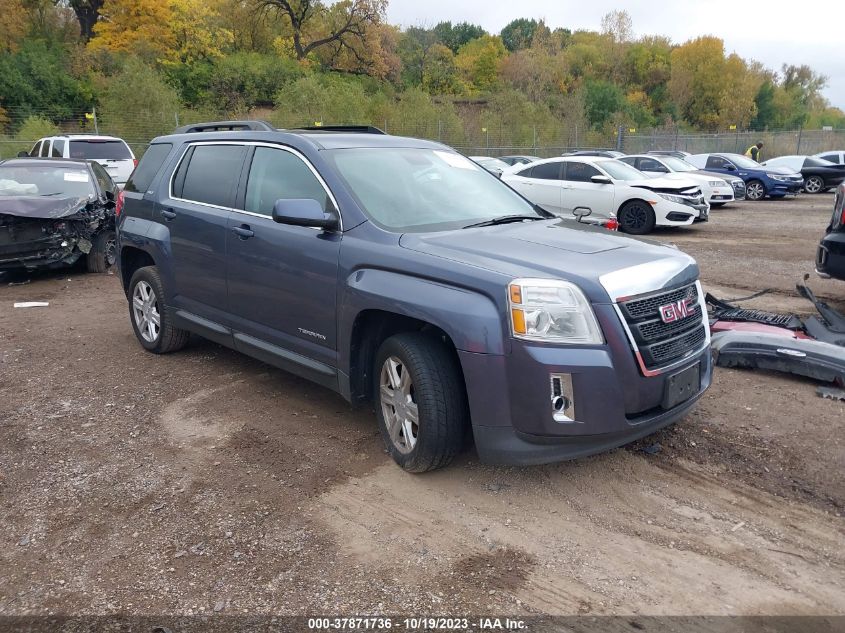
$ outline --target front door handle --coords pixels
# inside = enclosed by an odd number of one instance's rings
[[[254,236],[254,232],[250,229],[249,225],[243,224],[241,225],[232,227],[232,231],[237,234],[240,239],[245,240],[250,238]]]
[[[165,219],[169,221],[174,219],[175,218],[177,214],[171,209],[166,209],[161,212],[161,214]]]

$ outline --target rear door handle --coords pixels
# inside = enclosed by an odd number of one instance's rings
[[[254,232],[250,229],[249,225],[243,224],[241,225],[232,227],[232,231],[239,236],[239,238],[243,240],[248,239],[254,236]]]
[[[174,219],[175,218],[177,214],[171,209],[166,209],[161,212],[161,214],[165,219],[169,221]]]

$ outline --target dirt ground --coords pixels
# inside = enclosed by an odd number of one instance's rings
[[[0,287],[0,615],[45,614],[481,614],[845,614],[845,403],[818,398],[813,382],[759,372],[717,369],[714,384],[694,412],[676,426],[629,447],[584,460],[534,468],[489,468],[470,451],[447,469],[423,476],[405,474],[387,458],[370,411],[351,411],[340,396],[199,338],[182,352],[160,358],[145,352],[135,341],[117,276],[73,273],[38,276],[26,285]],[[706,287],[725,299],[775,289],[749,305],[807,313],[813,309],[793,294],[794,283],[811,271],[815,247],[831,212],[832,195],[819,195],[778,202],[742,203],[713,211],[709,224],[657,234],[698,258]],[[821,281],[813,275],[810,283],[819,295],[845,309],[845,282]],[[13,301],[50,301],[47,308],[13,309]]]

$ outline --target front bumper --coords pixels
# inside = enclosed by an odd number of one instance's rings
[[[797,195],[803,191],[804,182],[803,180],[790,182],[780,181],[775,181],[771,180],[767,185],[767,192],[770,197],[783,197],[787,195]]]
[[[567,460],[602,452],[631,442],[677,421],[684,416],[710,385],[712,378],[712,363],[708,347],[671,370],[654,376],[642,376],[624,332],[604,328],[608,345],[585,349],[547,347],[515,343],[510,355],[500,356],[459,352],[469,395],[475,441],[479,455],[484,462],[519,465],[546,463]],[[662,407],[670,378],[696,364],[700,367],[698,389],[686,400],[668,409]],[[551,398],[550,379],[554,375],[571,376],[574,421],[555,416]]]

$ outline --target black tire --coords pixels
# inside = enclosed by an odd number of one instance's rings
[[[821,193],[825,191],[825,184],[823,179],[819,176],[811,176],[806,179],[804,186],[804,190],[806,193],[813,194]]]
[[[115,265],[116,259],[116,236],[115,231],[111,229],[107,229],[95,235],[92,243],[92,247],[87,256],[87,270],[91,273],[105,273]]]
[[[653,231],[656,223],[656,219],[653,208],[647,202],[639,200],[633,200],[624,204],[621,208],[618,215],[619,226],[619,230],[626,233],[636,235],[644,235]]]
[[[763,182],[757,179],[749,181],[746,185],[746,199],[752,201],[759,201],[764,199],[767,194],[766,188]]]
[[[385,340],[377,351],[374,367],[374,401],[380,432],[390,455],[398,465],[408,472],[420,473],[441,468],[449,464],[456,454],[462,449],[468,424],[468,412],[464,383],[456,359],[444,342],[434,335],[418,332],[395,335]],[[386,408],[399,418],[397,407],[383,402],[382,389],[383,373],[388,360],[401,362],[401,375],[410,379],[410,399],[403,402],[416,406],[416,435],[411,444],[402,445],[402,422],[395,422],[391,427],[398,430],[394,441],[385,416]],[[392,392],[398,395],[401,390],[397,389]]]
[[[166,296],[160,276],[155,266],[149,266],[138,269],[133,275],[129,285],[129,304],[130,320],[137,339],[146,350],[158,354],[162,354],[177,351],[185,346],[190,336],[188,331],[174,327],[171,310],[164,303],[163,298]],[[143,290],[148,287],[155,294],[150,297],[150,311],[154,305],[158,317],[159,323],[158,329],[154,333],[144,327],[145,322],[139,318],[134,301],[136,297],[136,291],[143,294]],[[141,334],[143,327],[145,334]],[[139,289],[142,284],[146,285]]]

